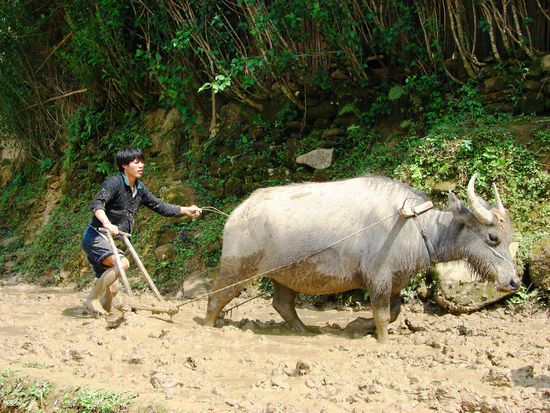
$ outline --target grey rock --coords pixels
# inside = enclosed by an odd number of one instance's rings
[[[330,149],[316,149],[305,154],[301,155],[296,158],[296,163],[300,164],[304,164],[312,167],[316,169],[325,169],[329,167],[332,162],[332,158],[334,149],[332,148]]]

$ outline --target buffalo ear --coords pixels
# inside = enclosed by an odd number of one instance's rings
[[[449,191],[448,196],[448,206],[449,210],[453,213],[454,217],[457,221],[467,225],[474,219],[473,215],[467,208],[456,196],[453,192]]]

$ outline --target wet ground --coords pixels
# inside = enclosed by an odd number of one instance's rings
[[[51,380],[59,388],[85,386],[93,389],[127,392],[136,395],[131,411],[154,405],[167,411],[218,412],[523,412],[550,411],[550,323],[546,310],[531,306],[512,309],[496,306],[473,314],[456,316],[435,311],[419,303],[404,305],[400,318],[390,327],[390,344],[379,345],[372,336],[350,331],[345,325],[359,317],[370,317],[370,311],[297,309],[305,325],[317,327],[318,334],[300,335],[289,330],[267,300],[259,298],[232,311],[220,329],[201,326],[206,304],[203,300],[183,307],[173,318],[145,311],[118,313],[108,320],[89,316],[80,304],[86,292],[76,292],[69,288],[43,288],[27,285],[5,285],[0,287],[0,370],[8,368],[29,376]],[[153,302],[150,296],[142,296],[141,303]]]

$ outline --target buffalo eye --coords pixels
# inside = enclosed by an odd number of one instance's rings
[[[497,235],[493,233],[489,233],[489,236],[488,236],[491,243],[492,244],[498,244],[500,241]]]

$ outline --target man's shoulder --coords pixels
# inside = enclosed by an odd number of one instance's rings
[[[123,180],[121,175],[115,175],[105,178],[102,184],[102,187],[119,187],[123,185]]]

